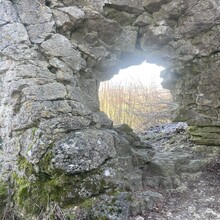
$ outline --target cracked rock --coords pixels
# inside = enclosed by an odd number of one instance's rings
[[[101,165],[107,160],[115,156],[115,153],[113,137],[111,134],[106,131],[96,130],[86,129],[88,130],[82,130],[78,132],[73,133],[69,135],[64,139],[60,140],[56,145],[54,153],[55,155],[53,162],[55,168],[63,170],[66,173],[70,173],[70,174],[86,172],[96,169]]]

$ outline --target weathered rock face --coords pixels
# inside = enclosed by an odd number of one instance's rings
[[[112,122],[99,109],[98,90],[99,82],[109,78],[120,69],[133,64],[137,64],[146,59],[150,62],[154,62],[165,66],[163,85],[171,91],[178,106],[174,113],[174,120],[185,121],[191,126],[189,130],[194,140],[200,143],[219,145],[220,130],[219,107],[219,90],[220,75],[218,74],[220,62],[218,57],[220,37],[219,33],[220,13],[220,3],[216,0],[204,0],[198,1],[184,0],[135,0],[124,1],[112,0],[79,0],[75,1],[69,0],[0,0],[0,7],[0,120],[1,124],[0,131],[3,142],[3,166],[2,171],[5,177],[10,173],[14,173],[14,179],[18,186],[16,203],[19,209],[23,204],[20,198],[26,199],[28,195],[24,192],[35,193],[38,186],[37,181],[45,181],[45,189],[50,189],[53,195],[57,188],[62,188],[62,183],[68,185],[69,195],[65,190],[59,195],[62,199],[55,196],[51,197],[53,202],[58,202],[74,198],[74,192],[79,197],[86,198],[96,195],[110,188],[115,184],[137,188],[122,178],[123,169],[128,177],[142,163],[146,162],[135,149],[131,149],[131,145],[138,145],[138,139],[130,134],[122,137],[120,132],[112,131]],[[75,185],[84,189],[84,193],[70,189],[70,182],[79,180],[71,178],[76,174],[88,174],[82,177],[88,183],[90,179],[92,184],[85,186]],[[110,183],[101,184],[96,187],[92,187],[106,178],[111,179]],[[49,202],[45,198],[43,202],[39,200],[39,207],[43,206]],[[107,163],[111,164],[112,170],[103,170]],[[97,176],[96,181],[91,180],[94,171]],[[36,211],[27,208],[25,212],[30,213]],[[56,178],[60,179],[55,183],[50,182]],[[141,178],[137,175],[138,180],[141,186]],[[27,184],[34,180],[36,184]],[[131,158],[136,158],[134,163]]]

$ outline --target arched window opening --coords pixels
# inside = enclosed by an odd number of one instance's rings
[[[160,77],[160,73],[164,68],[164,67],[144,62],[142,64],[124,69],[121,69],[118,74],[114,76],[111,80],[103,82],[100,85],[99,93],[100,103],[100,109],[106,113],[113,121],[114,125],[122,124],[126,123],[136,131],[141,131],[152,126],[159,125],[170,122],[170,113],[173,106],[171,95],[169,90],[163,89],[161,85],[162,80]]]

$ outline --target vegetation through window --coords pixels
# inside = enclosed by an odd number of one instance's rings
[[[113,121],[115,125],[125,123],[132,127],[136,131],[140,131],[144,129],[148,128],[152,126],[159,125],[170,122],[170,112],[173,107],[173,104],[170,92],[162,88],[161,84],[160,72],[165,68],[153,64],[149,64],[145,62],[138,66],[132,66],[126,69],[120,70],[119,74],[115,75],[111,80],[107,81],[101,83],[99,91],[100,105],[101,110],[105,112]]]

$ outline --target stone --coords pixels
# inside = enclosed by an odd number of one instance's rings
[[[62,28],[62,31],[66,31],[70,29],[71,29],[72,26],[71,23],[69,16],[65,13],[59,10],[55,9],[53,9],[52,12],[54,17],[55,23],[58,28]]]
[[[140,216],[138,216],[134,219],[137,220],[144,220],[144,218]]]
[[[110,7],[114,7],[119,8],[123,10],[124,10],[135,13],[139,13],[143,11],[144,10],[141,3],[143,2],[141,0],[137,0],[137,1],[132,0],[128,2],[125,0],[105,0],[104,3],[109,5]]]
[[[12,3],[10,1],[4,0],[2,2],[1,0],[0,10],[2,13],[1,15],[0,26],[2,26],[8,23],[11,23],[18,22],[19,19],[15,9],[12,7]]]
[[[195,142],[199,144],[207,144],[208,142],[212,144],[213,145],[219,145],[219,130],[220,128],[217,126],[210,127],[206,126],[200,127],[190,126],[188,130],[192,137],[191,139]]]
[[[160,7],[164,4],[168,3],[168,2],[172,0],[142,0],[142,6],[148,11],[152,13],[158,11],[159,11]]]
[[[55,9],[52,10],[56,24],[60,31],[64,32],[71,31],[71,30],[79,28],[81,24],[85,19],[86,17],[84,11],[75,6],[71,6],[69,7],[63,7]]]
[[[86,17],[84,11],[83,11],[77,7],[75,6],[71,6],[69,7],[65,7],[59,8],[59,10],[65,12],[70,18],[70,19],[73,23],[73,25],[77,25],[77,23],[79,23],[83,21]]]
[[[129,26],[124,28],[120,37],[117,42],[117,47],[120,48],[121,51],[125,53],[128,53],[135,50],[138,34],[138,32],[136,28]]]
[[[207,165],[208,163],[209,165],[209,160],[210,160],[211,163],[211,160],[209,159],[205,159],[203,160],[191,160],[189,164],[181,167],[182,168],[180,168],[182,172],[186,172],[186,173],[188,172],[195,173],[205,169]]]
[[[46,5],[51,8],[59,7],[63,7],[65,5],[63,3],[58,0],[52,0],[54,1],[50,0],[46,0],[48,1],[45,1]]]
[[[163,203],[164,198],[163,197],[160,193],[155,192],[148,190],[150,191],[145,191],[140,194],[137,194],[134,200],[131,205],[131,214],[134,216],[141,215],[146,216],[149,212],[149,210],[153,210],[155,208],[159,206]]]
[[[37,59],[39,55],[38,55],[37,51],[37,47],[30,47],[25,44],[20,44],[20,43],[18,44],[13,44],[9,46],[8,46],[4,49],[3,49],[2,53],[8,57],[16,61],[21,61],[33,59]]]
[[[113,127],[113,123],[104,112],[95,112],[97,113],[93,113],[93,122],[97,123],[96,124],[96,126],[100,127],[111,128]]]
[[[59,34],[54,34],[50,39],[41,44],[41,46],[46,54],[57,57],[61,57],[62,60],[73,69],[73,70],[78,71],[85,65],[84,61],[81,56],[80,52],[77,51],[69,41],[68,39],[63,36]],[[65,50],[62,49],[65,48]]]
[[[151,14],[145,13],[144,13],[139,16],[137,18],[134,23],[134,25],[140,26],[144,26],[152,24],[153,20],[152,16],[149,15]]]
[[[92,207],[90,211],[89,210],[88,218],[91,219],[96,219],[107,218],[111,220],[116,219],[127,219],[129,215],[129,210],[130,204],[129,197],[129,193],[118,193],[118,195],[114,196],[103,196],[97,201],[95,205],[92,205]]]
[[[30,0],[23,0],[21,1],[16,1],[16,3],[14,5],[19,15],[19,17],[22,23],[26,25],[41,24],[48,22],[50,22],[52,18],[52,14],[50,8],[46,7],[47,6],[40,1],[36,0],[37,1],[33,0],[29,1]]]
[[[52,83],[55,78],[54,74],[51,73],[45,66],[43,67],[36,67],[32,64],[28,64],[24,65],[20,64],[22,65],[17,66],[11,70],[9,70],[7,75],[5,78],[6,85],[8,89],[6,92],[6,97],[8,96],[10,97],[13,93],[17,93],[29,85],[34,85],[36,82],[39,85],[46,83]],[[12,81],[13,76],[17,80],[13,81]]]
[[[1,40],[0,45],[0,50],[2,50],[11,45],[16,43],[20,43],[24,42],[29,43],[29,38],[26,30],[23,24],[19,23],[10,23],[5,25],[1,27],[0,28],[0,36]]]
[[[64,99],[67,94],[65,87],[65,86],[59,83],[54,83],[56,82],[52,83],[51,83],[43,85],[38,85],[30,87],[25,88],[23,89],[24,99],[26,100],[45,101],[53,100]]]
[[[56,114],[67,114],[72,112],[72,108],[71,107],[66,100],[64,101],[53,101],[55,102],[47,101],[43,101],[39,102],[37,101],[33,102],[29,101],[23,103],[19,110],[19,113],[14,117],[13,121],[13,125],[14,129],[22,129],[30,127],[33,124],[37,123],[38,120],[42,118],[52,118],[56,116],[58,115]],[[59,109],[58,113],[57,109]]]
[[[60,140],[57,144],[54,150],[55,155],[53,161],[55,168],[62,170],[67,173],[72,174],[82,172],[87,172],[96,169],[101,165],[107,160],[115,156],[114,142],[111,134],[105,131],[101,131],[88,129],[89,130],[82,130],[69,135],[64,140]]]
[[[152,149],[152,151],[148,150],[146,152],[146,149],[143,150],[137,149],[133,150],[132,148],[132,161],[134,165],[139,166],[149,163],[152,161],[152,157],[153,157],[155,153]]]
[[[161,44],[165,44],[172,38],[173,34],[173,29],[168,26],[162,25],[157,27],[151,28],[150,26],[149,31],[150,36],[151,36],[157,39],[156,41],[158,41],[155,43]]]
[[[55,25],[54,21],[50,21],[52,22],[48,22],[41,24],[33,24],[28,26],[27,29],[29,36],[31,42],[34,43],[39,44],[43,42],[44,42],[44,40],[50,36],[55,32],[55,28],[54,25]]]
[[[91,10],[87,10],[86,13],[87,18],[87,22],[84,24],[87,26],[88,30],[88,32],[97,32],[98,36],[100,39],[101,40],[108,45],[109,45],[113,44],[120,35],[121,29],[120,25],[117,22],[107,19],[100,14]]]
[[[82,104],[82,103],[74,101],[69,101],[69,105],[71,106],[72,110],[71,114],[72,113],[74,115],[79,115],[83,116],[87,115],[91,115],[92,113],[87,106]]]
[[[120,11],[118,10],[113,8],[105,7],[104,10],[105,16],[109,19],[113,20],[117,22],[123,26],[131,25],[134,21],[135,19],[135,15],[133,14],[131,14],[125,11]]]

